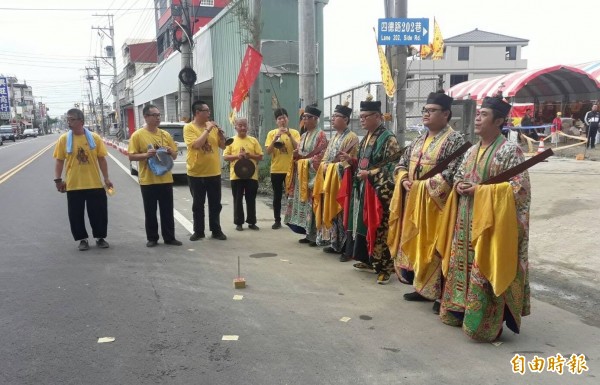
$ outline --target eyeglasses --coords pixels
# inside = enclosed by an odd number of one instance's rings
[[[431,115],[433,113],[437,111],[442,111],[442,109],[430,108],[422,108],[421,112],[422,114],[423,115],[428,114],[426,115]]]
[[[339,114],[335,114],[331,116],[331,118],[332,120],[336,118],[344,118],[347,116]]]
[[[158,118],[159,117],[162,115],[159,113],[155,113],[153,114],[146,114],[145,116]]]
[[[210,112],[210,109],[197,109],[199,110],[195,110],[198,112]]]
[[[307,114],[303,114],[302,117],[302,119],[315,119],[318,117],[313,115]]]
[[[361,120],[365,120],[369,117],[375,114],[376,113],[372,113],[370,114],[360,115],[359,118]]]

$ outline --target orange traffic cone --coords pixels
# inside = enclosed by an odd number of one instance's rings
[[[540,136],[539,139],[540,139],[539,146],[537,152],[537,154],[539,154],[543,152],[545,150],[544,145],[544,138]]]

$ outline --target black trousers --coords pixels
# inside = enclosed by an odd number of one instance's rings
[[[596,126],[594,127],[589,127],[588,130],[588,135],[587,139],[588,139],[586,147],[589,148],[595,148],[595,144],[596,136],[598,131],[598,127]]]
[[[193,203],[192,207],[194,224],[194,233],[205,233],[205,201],[208,196],[209,224],[209,228],[212,233],[219,234],[222,232],[220,224],[220,213],[222,208],[221,201],[221,176],[205,177],[193,177],[188,175],[189,188],[193,199]]]
[[[147,240],[152,241],[158,241],[159,237],[158,231],[157,208],[157,204],[160,212],[161,228],[162,237],[164,241],[171,241],[175,239],[175,227],[173,209],[173,187],[171,183],[162,184],[142,185],[141,190],[143,201],[145,217],[145,227]]]
[[[91,189],[67,191],[68,213],[71,231],[74,239],[77,241],[89,238],[85,224],[85,210],[87,205],[88,218],[92,229],[92,234],[94,238],[106,238],[108,221],[107,200],[106,192],[103,187],[98,189]]]
[[[285,187],[285,183],[286,173],[271,173],[271,181],[273,192],[273,204],[274,218],[276,222],[281,222],[281,209],[283,193]]]
[[[234,204],[234,224],[241,225],[245,222],[249,224],[256,224],[257,220],[256,215],[256,199],[258,188],[258,181],[251,179],[240,179],[238,180],[231,180],[231,186]],[[245,203],[246,201],[247,214],[246,219],[244,214],[243,201],[245,196]]]

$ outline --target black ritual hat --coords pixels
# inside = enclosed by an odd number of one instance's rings
[[[451,107],[453,100],[453,98],[449,96],[442,92],[433,92],[428,95],[428,97],[426,103],[429,104],[433,104],[440,105],[445,110],[449,110]]]
[[[504,117],[508,116],[511,109],[511,105],[503,100],[502,98],[498,97],[485,97],[482,103],[481,108],[487,108],[492,109],[497,111]]]
[[[315,116],[320,117],[321,113],[321,110],[316,107],[316,105],[309,105],[305,107],[304,112]]]
[[[375,101],[368,100],[364,101],[360,101],[360,111],[366,111],[364,112],[372,111],[381,113],[381,101]]]
[[[337,105],[334,110],[334,112],[339,113],[349,118],[351,116],[353,109],[345,105]]]

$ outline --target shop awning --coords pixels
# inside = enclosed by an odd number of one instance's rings
[[[558,65],[540,69],[523,70],[490,78],[478,79],[457,84],[449,89],[448,93],[455,99],[469,99],[480,100],[487,96],[492,96],[501,91],[504,97],[511,97],[516,101],[530,101],[536,98],[540,100],[562,100],[566,97],[570,100],[579,100],[594,99],[600,90],[600,82],[583,69],[572,66]]]

